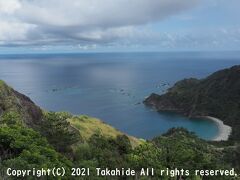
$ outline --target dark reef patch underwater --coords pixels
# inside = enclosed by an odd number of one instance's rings
[[[204,121],[196,119],[189,119],[185,117],[171,113],[160,113],[153,111],[140,102],[152,92],[160,94],[165,93],[167,89],[179,80],[190,77],[199,78],[203,78],[218,70],[238,64],[240,64],[239,56],[235,53],[98,53],[96,54],[72,54],[8,55],[1,55],[0,60],[0,77],[13,87],[28,96],[41,107],[48,110],[59,111],[68,111],[74,114],[85,114],[102,119],[106,122],[120,130],[131,135],[142,138],[151,138],[166,132],[169,128],[176,127],[184,127],[205,139],[211,139],[218,133],[218,129],[215,123],[211,121]]]
[[[20,178],[31,179],[42,176],[43,179],[56,179],[52,173],[47,176],[34,172],[41,169],[40,173],[46,169],[58,168],[65,169],[65,175],[59,179],[69,179],[74,177],[77,179],[82,179],[81,174],[77,177],[73,167],[82,167],[86,169],[88,178],[93,179],[106,179],[106,177],[97,176],[96,168],[121,169],[130,167],[136,173],[130,177],[123,176],[111,177],[111,179],[128,179],[149,178],[141,175],[142,169],[154,168],[154,175],[150,178],[157,179],[182,178],[191,180],[194,179],[228,179],[237,178],[234,174],[240,171],[240,148],[237,142],[232,141],[224,142],[208,142],[200,139],[195,135],[182,128],[175,129],[171,129],[165,134],[148,141],[142,140],[129,136],[98,120],[87,116],[75,116],[65,112],[50,112],[39,109],[30,99],[14,90],[2,81],[0,81],[0,148],[0,167],[2,171],[0,178],[5,179],[16,179]],[[219,170],[228,171],[234,171],[233,175],[224,176],[220,175]],[[214,173],[216,169],[218,173],[215,177],[208,176],[211,169]],[[35,111],[40,111],[36,117],[37,125],[32,118]],[[196,170],[203,170],[202,174],[195,175]],[[17,169],[19,173],[18,178],[13,176]],[[25,176],[23,173],[27,168],[29,175]],[[171,173],[167,174],[169,169]]]

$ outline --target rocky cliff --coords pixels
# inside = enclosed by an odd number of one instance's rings
[[[24,95],[16,91],[10,87],[4,82],[0,80],[0,116],[7,113],[11,112],[15,112],[20,116],[19,118],[23,121],[22,123],[30,127],[35,128],[42,122],[42,119],[43,115],[41,109],[31,101],[31,99]]]

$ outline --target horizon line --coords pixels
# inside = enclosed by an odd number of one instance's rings
[[[41,52],[43,51],[35,52],[11,52],[1,53],[0,51],[0,56],[5,55],[49,55],[60,54],[58,55],[65,54],[123,54],[146,53],[235,53],[240,52],[240,50],[173,50],[171,51],[94,51],[76,52],[55,52]]]

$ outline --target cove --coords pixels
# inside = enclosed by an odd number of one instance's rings
[[[202,55],[191,53],[100,53],[90,54],[45,54],[0,56],[0,79],[5,81],[17,90],[29,96],[35,103],[48,110],[57,111],[69,111],[75,114],[85,114],[96,117],[124,132],[140,138],[151,138],[166,132],[169,128],[176,127],[184,127],[191,131],[195,132],[199,137],[206,139],[212,139],[218,132],[218,127],[214,122],[204,119],[189,119],[183,116],[171,113],[160,113],[144,106],[142,102],[146,96],[153,92],[162,94],[177,81],[182,79],[191,77],[200,78],[204,77],[218,70],[235,64],[239,64],[240,60],[233,55],[229,55],[209,53]]]

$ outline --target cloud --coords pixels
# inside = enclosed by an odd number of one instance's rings
[[[24,44],[24,41],[28,41],[27,34],[33,27],[34,26],[24,23],[16,22],[12,22],[0,21],[0,44],[4,45],[5,44],[11,44],[11,42],[13,43],[20,44]]]
[[[137,41],[142,36],[148,36],[148,32],[141,26],[151,23],[157,22],[174,15],[176,15],[184,11],[195,7],[200,0],[113,0],[41,0],[0,0],[0,44],[5,45],[25,45],[72,44],[80,45],[80,47],[88,47],[88,44],[101,44],[123,42],[123,38],[126,41],[133,40]]]
[[[21,5],[19,1],[17,0],[6,0],[8,1],[4,0],[0,0],[0,11],[1,13],[10,14],[14,13],[17,9],[21,8]]]

